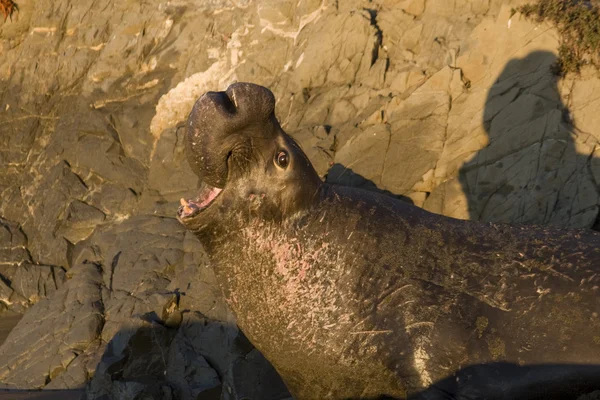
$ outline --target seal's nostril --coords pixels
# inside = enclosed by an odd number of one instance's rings
[[[221,106],[227,112],[232,114],[236,112],[237,108],[235,103],[232,98],[231,98],[227,92],[216,92],[217,95],[214,101],[217,106]]]

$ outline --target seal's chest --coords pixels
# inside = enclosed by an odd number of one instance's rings
[[[227,301],[238,317],[238,321],[249,329],[265,329],[266,325],[279,325],[284,332],[294,334],[294,330],[298,330],[298,335],[305,334],[308,327],[340,332],[348,328],[354,315],[351,305],[353,298],[347,257],[348,253],[339,248],[325,237],[318,237],[314,235],[303,235],[303,231],[284,228],[276,225],[260,225],[255,227],[251,226],[242,230],[239,237],[232,241],[221,253],[219,270],[220,280],[225,283]]]
[[[344,263],[341,251],[335,249],[326,239],[316,238],[303,238],[300,231],[291,231],[267,225],[256,229],[252,227],[243,230],[241,244],[236,251],[239,257],[239,262],[231,266],[237,278],[242,276],[254,282],[258,288],[263,287],[266,296],[276,290],[279,298],[289,302],[312,303],[322,297],[328,289],[334,290],[336,283],[344,273]]]

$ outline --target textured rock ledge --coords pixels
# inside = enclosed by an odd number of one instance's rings
[[[0,349],[0,382],[3,388],[76,388],[88,383],[88,398],[146,395],[155,398],[211,398],[223,392],[224,398],[284,398],[287,394],[275,377],[272,369],[238,332],[218,293],[208,263],[198,243],[173,218],[179,197],[186,197],[198,183],[186,166],[181,139],[186,116],[196,98],[206,90],[222,89],[237,79],[269,86],[278,98],[277,113],[286,130],[299,140],[320,173],[329,181],[387,191],[433,211],[460,218],[591,227],[598,218],[600,167],[599,79],[597,71],[587,70],[581,76],[558,79],[550,71],[558,45],[556,33],[546,25],[535,25],[509,13],[516,1],[487,0],[261,1],[197,1],[143,2],[20,0],[18,18],[0,25],[0,161],[4,167],[0,173],[0,310],[26,314]]]

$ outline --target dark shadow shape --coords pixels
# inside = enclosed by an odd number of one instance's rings
[[[83,390],[72,389],[68,390],[0,390],[0,400],[80,400],[83,394]]]
[[[462,369],[453,375],[432,385],[427,389],[417,394],[409,396],[409,400],[445,400],[449,399],[462,400],[474,400],[478,399],[495,400],[576,400],[580,396],[589,395],[584,397],[585,400],[600,399],[600,365],[566,364],[546,364],[530,366],[521,366],[512,363],[498,362],[469,366]]]
[[[372,181],[355,172],[351,169],[339,163],[335,163],[330,168],[325,179],[326,183],[334,184],[344,186],[356,187],[373,192],[380,193],[400,200],[413,205],[415,203],[408,197],[402,195],[398,195],[386,190],[378,188],[376,184]]]
[[[469,366],[457,371],[454,375],[433,384],[428,388],[420,392],[408,396],[408,400],[600,400],[600,365],[566,364],[549,364],[530,366],[521,366],[511,363],[497,362]],[[370,400],[396,400],[396,398],[385,396],[369,399]],[[367,400],[363,398],[347,400]]]
[[[469,366],[419,392],[409,396],[407,400],[567,400],[576,400],[581,396],[581,400],[600,400],[600,365],[562,364],[549,364],[530,366],[521,366],[511,363],[497,362]],[[135,330],[122,330],[111,339],[97,368],[95,378],[121,385],[142,384],[143,388],[136,393],[135,399],[181,399],[177,384],[196,383],[179,379],[176,383],[166,371],[169,352],[182,326],[170,328],[156,324]],[[240,368],[233,365],[230,372],[219,368],[220,361],[212,358],[210,354],[201,354],[211,368],[215,369],[222,383],[201,391],[195,398],[199,400],[221,400],[222,390],[229,390],[223,387],[224,376],[231,372],[241,381],[246,381],[245,387],[236,387],[238,399],[284,400],[291,397],[276,371],[265,359],[259,359],[261,368],[247,365]],[[82,390],[64,391],[22,391],[0,392],[0,399],[33,400],[75,399],[82,394]],[[244,360],[254,349],[240,330],[235,340],[237,348],[242,355],[238,360]],[[396,398],[383,395],[375,398],[359,398],[347,400],[392,400]],[[194,329],[193,324],[188,324],[187,329]],[[217,322],[206,319],[206,323]],[[99,399],[111,399],[105,396]]]
[[[189,398],[190,393],[197,400],[220,400],[225,391],[239,399],[282,400],[290,397],[288,390],[275,369],[234,325],[204,317],[199,313],[187,311],[182,313],[193,313],[198,317],[190,321],[185,319],[179,326],[169,326],[165,321],[159,322],[155,313],[145,314],[138,317],[151,324],[137,329],[127,328],[121,330],[110,340],[91,380],[86,386],[86,393],[97,396],[101,388],[119,392],[128,387],[135,395],[134,399],[151,399],[158,400],[168,398],[176,399]],[[215,371],[220,383],[204,388],[210,369]],[[215,345],[225,343],[235,334],[232,347]],[[109,400],[106,394],[95,398]],[[205,351],[198,351],[197,345],[201,344]],[[199,337],[193,334],[200,332]]]
[[[558,77],[552,70],[557,58],[552,52],[536,51],[521,59],[513,59],[506,66],[488,93],[483,118],[483,126],[489,138],[489,144],[477,153],[473,159],[461,166],[459,177],[463,191],[467,197],[470,219],[491,222],[562,225],[569,223],[583,228],[585,223],[574,220],[570,214],[571,204],[587,199],[581,192],[588,190],[600,190],[592,172],[592,155],[577,154],[573,137],[575,131],[570,119],[568,108],[562,103],[557,86]],[[598,202],[582,205],[582,222],[597,219]],[[600,221],[596,220],[596,228],[600,228]],[[583,176],[581,181],[573,181]]]

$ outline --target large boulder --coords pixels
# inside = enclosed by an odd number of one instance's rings
[[[326,0],[244,0],[115,2],[107,0],[18,0],[19,12],[0,24],[0,238],[0,314],[0,322],[25,314],[0,348],[0,386],[23,389],[87,387],[88,398],[144,397],[165,398],[283,398],[288,395],[272,368],[238,331],[233,318],[223,303],[201,246],[173,218],[181,197],[190,197],[198,182],[187,166],[182,140],[186,118],[195,100],[207,90],[222,90],[238,79],[268,86],[278,99],[276,112],[284,128],[298,139],[324,180],[386,192],[433,211],[460,218],[589,227],[598,219],[600,156],[597,105],[600,80],[595,69],[560,79],[551,72],[558,48],[557,33],[546,25],[536,25],[509,11],[520,1]]]

